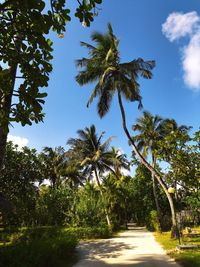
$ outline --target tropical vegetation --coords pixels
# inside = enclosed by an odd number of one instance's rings
[[[47,94],[39,89],[48,86],[49,76],[52,69],[52,41],[46,37],[51,30],[55,31],[61,39],[66,29],[66,24],[70,19],[69,10],[65,5],[65,1],[50,0],[50,10],[44,0],[30,1],[23,1],[4,0],[0,5],[0,48],[1,52],[0,61],[5,63],[0,67],[0,231],[0,266],[22,266],[21,261],[27,267],[66,266],[66,258],[69,265],[76,261],[75,248],[80,239],[103,238],[111,236],[113,232],[126,228],[128,222],[133,222],[140,226],[146,226],[149,230],[158,232],[157,239],[165,237],[162,242],[166,248],[169,244],[169,233],[161,235],[163,231],[171,231],[171,237],[175,239],[170,244],[170,248],[174,248],[185,226],[193,227],[200,224],[200,131],[192,132],[190,126],[180,125],[172,118],[163,118],[145,111],[133,121],[127,122],[125,101],[137,103],[140,110],[142,106],[142,96],[140,90],[139,78],[152,79],[155,61],[138,58],[122,63],[120,57],[119,40],[114,34],[110,23],[106,33],[94,32],[91,36],[92,44],[81,42],[82,46],[88,50],[88,56],[76,60],[77,71],[76,80],[80,86],[92,84],[94,88],[87,103],[88,108],[96,97],[98,114],[102,119],[109,111],[113,100],[116,94],[122,121],[122,128],[133,153],[128,156],[119,148],[112,145],[112,137],[106,137],[106,131],[99,132],[95,125],[87,125],[82,129],[77,130],[77,135],[66,140],[66,147],[45,147],[40,151],[27,147],[20,148],[7,140],[10,123],[14,121],[23,125],[41,122],[44,116],[43,109],[44,99]],[[76,16],[84,26],[89,26],[96,14],[96,8],[101,0],[77,1]],[[182,262],[198,266],[199,253],[194,253],[195,259],[189,259],[187,253],[179,255],[173,252],[173,256]],[[21,83],[14,85],[19,78]],[[127,127],[132,123],[132,130]],[[195,242],[200,243],[198,238]]]

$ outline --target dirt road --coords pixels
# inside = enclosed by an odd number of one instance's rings
[[[117,267],[125,266],[130,267],[181,267],[167,256],[161,246],[156,242],[152,233],[148,232],[143,228],[138,228],[138,227],[131,230],[125,231],[118,236],[110,239],[99,240],[93,241],[81,242],[77,249],[80,256],[79,262],[72,267],[106,267],[110,266]]]

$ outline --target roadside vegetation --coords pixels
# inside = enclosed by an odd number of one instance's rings
[[[178,262],[184,267],[199,267],[200,265],[200,248],[199,249],[181,250],[181,251],[176,249],[176,248],[179,244],[179,240],[172,240],[170,237],[170,232],[166,232],[164,233],[156,233],[155,236],[156,239],[162,246],[167,252],[168,255],[173,258]],[[191,238],[184,238],[184,240],[183,241],[181,237],[181,244],[189,244],[187,245],[193,244],[198,245],[200,246],[200,237],[193,237]],[[200,230],[200,227],[199,229],[196,230]]]
[[[0,266],[21,266],[22,257],[26,267],[39,266],[63,266],[67,261],[69,265],[78,260],[74,250],[79,240],[110,237],[112,233],[126,228],[126,223],[132,221],[141,226],[145,226],[152,231],[165,231],[171,229],[170,210],[166,196],[159,184],[154,181],[149,170],[137,161],[134,154],[130,159],[118,149],[111,146],[112,138],[106,138],[104,133],[98,133],[94,125],[93,125],[77,132],[77,136],[68,140],[68,150],[61,147],[54,148],[46,147],[39,154],[36,150],[25,147],[20,150],[12,142],[7,143],[4,165],[4,172],[0,174],[1,198],[0,197],[1,212],[0,255],[3,259]],[[192,161],[197,165],[198,153],[193,154],[194,148],[196,152],[198,144],[197,132],[193,141],[193,146],[184,144],[184,154],[187,159],[188,167],[183,166],[176,176],[172,177],[171,173],[176,169],[176,165],[171,164],[171,169],[164,175],[169,188],[173,182],[175,192],[173,196],[178,218],[180,217],[184,227],[200,223],[198,208],[198,192],[193,189],[194,184],[198,184],[198,178],[195,174]],[[199,251],[193,252],[170,253],[179,260],[184,255],[193,263],[198,262]],[[164,243],[167,249],[174,249],[178,241],[170,239],[170,234],[157,235]],[[156,186],[156,193],[162,213],[158,216],[154,192],[154,182]],[[128,171],[131,165],[135,166],[135,176],[125,175],[124,171]],[[186,179],[189,171],[193,174],[193,179]],[[178,158],[173,153],[173,159],[181,163],[182,159]],[[175,186],[175,178],[178,185],[182,183],[185,187]],[[43,181],[48,181],[47,185]]]

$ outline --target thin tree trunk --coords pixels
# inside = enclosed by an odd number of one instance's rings
[[[104,207],[104,209],[105,213],[108,226],[109,228],[111,225],[111,224],[108,213],[105,203],[105,200],[102,189],[99,179],[96,168],[94,168],[95,175],[97,183],[97,184],[99,188],[103,203]]]
[[[9,67],[9,71],[7,79],[7,82],[5,79],[5,87],[5,92],[0,101],[0,105],[3,113],[3,118],[1,122],[0,120],[0,170],[2,169],[6,146],[7,138],[9,131],[10,114],[12,102],[12,98],[15,85],[18,63],[17,59],[14,59],[11,63]],[[19,54],[21,47],[21,38],[20,34],[15,35],[16,43],[16,50]],[[13,14],[14,18],[16,16],[16,12],[14,12]],[[7,5],[10,1],[8,0]]]
[[[3,160],[5,153],[6,144],[7,140],[7,132],[5,130],[4,131],[2,127],[0,127],[0,171],[1,169],[3,164]]]
[[[154,175],[159,183],[163,189],[168,199],[171,211],[172,227],[172,235],[173,237],[177,237],[177,225],[175,212],[173,200],[159,173],[150,165],[140,153],[137,148],[127,128],[126,123],[126,118],[125,113],[122,102],[121,94],[119,88],[118,91],[118,100],[122,117],[122,122],[124,131],[128,139],[129,140],[134,152],[137,156],[142,164]]]
[[[4,158],[6,145],[8,133],[9,133],[9,117],[11,108],[12,98],[14,88],[15,84],[15,80],[17,71],[17,63],[14,63],[13,66],[10,67],[10,71],[8,75],[9,75],[8,80],[8,89],[9,87],[8,94],[7,92],[1,101],[1,105],[3,113],[4,116],[3,121],[0,122],[0,164],[0,170],[2,169],[3,161]]]
[[[157,212],[158,220],[158,231],[161,232],[162,232],[162,221],[161,210],[159,204],[158,197],[156,189],[156,184],[154,175],[152,174],[153,191]],[[152,154],[152,166],[155,170],[156,163],[156,159]]]

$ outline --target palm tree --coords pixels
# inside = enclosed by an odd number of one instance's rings
[[[58,187],[61,183],[61,173],[63,168],[64,160],[64,148],[60,147],[57,147],[54,149],[50,147],[44,147],[42,152],[40,156],[43,162],[44,166],[44,174],[45,178],[50,180],[53,189],[58,188]]]
[[[111,147],[110,155],[110,159],[112,163],[112,165],[114,172],[111,170],[115,176],[118,180],[120,179],[122,175],[122,171],[125,170],[129,171],[130,169],[130,163],[127,159],[126,154],[123,153],[119,150],[121,149],[115,149],[115,147]]]
[[[167,140],[164,142],[163,141],[162,152],[164,153],[167,160],[168,161],[170,161],[170,155],[184,147],[186,142],[190,141],[191,139],[188,134],[188,132],[192,127],[184,125],[180,125],[180,127],[174,119],[166,119],[163,121],[162,130],[162,135],[167,137],[168,136]]]
[[[146,157],[150,151],[151,154],[152,160],[152,167],[154,168],[156,167],[157,155],[156,155],[158,143],[162,138],[163,126],[163,120],[160,116],[156,115],[154,116],[150,113],[146,111],[145,111],[141,117],[137,119],[135,124],[131,127],[134,131],[138,131],[139,133],[133,137],[134,140],[137,144],[138,150],[142,152],[142,156]],[[156,188],[156,183],[155,179],[154,174],[152,174],[153,192],[157,211],[158,217],[159,229],[161,232],[162,219],[161,215],[161,211],[158,199]]]
[[[123,129],[135,153],[143,165],[147,167],[156,178],[162,187],[169,201],[172,217],[172,228],[176,230],[177,226],[173,201],[163,181],[159,172],[149,164],[139,151],[132,137],[131,136],[126,124],[126,116],[122,100],[122,96],[126,100],[133,102],[137,101],[140,109],[142,106],[142,98],[140,94],[140,87],[137,81],[140,76],[147,79],[152,79],[152,74],[151,70],[155,67],[155,61],[151,60],[149,61],[145,61],[141,58],[135,59],[126,63],[120,63],[120,58],[118,46],[119,42],[113,32],[111,24],[108,24],[108,31],[104,34],[95,31],[91,36],[92,41],[96,42],[96,46],[83,42],[80,44],[89,50],[89,58],[84,58],[77,60],[77,67],[81,69],[76,77],[76,80],[81,86],[90,83],[96,82],[95,87],[88,101],[87,106],[91,104],[95,97],[99,97],[98,99],[97,108],[99,116],[102,117],[108,112],[115,92],[117,93],[118,101],[121,113]]]
[[[111,139],[111,138],[107,139],[103,144],[102,142],[102,138],[105,132],[102,132],[99,137],[96,132],[96,128],[93,124],[90,128],[87,127],[83,130],[79,130],[77,131],[79,138],[72,138],[68,140],[67,144],[70,145],[69,153],[71,153],[71,157],[79,163],[83,168],[84,173],[87,173],[89,176],[94,175],[104,204],[104,208],[108,225],[109,226],[111,225],[109,217],[106,206],[106,202],[104,196],[100,179],[100,176],[106,171],[110,171],[112,166],[112,162],[110,159],[110,153],[108,149]]]

